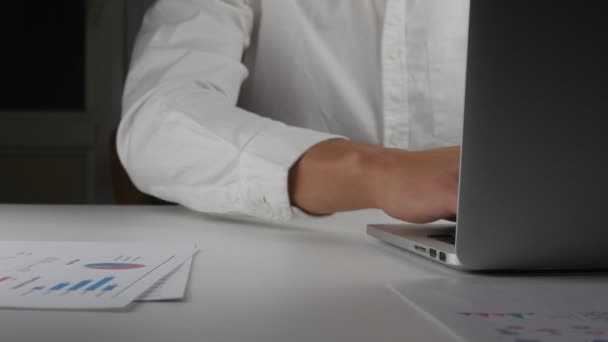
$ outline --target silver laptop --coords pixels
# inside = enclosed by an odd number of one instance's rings
[[[388,243],[447,265],[468,270],[553,270],[608,269],[608,160],[608,42],[604,12],[599,1],[574,2],[569,1],[471,0],[466,98],[457,223],[455,227],[447,225],[368,225],[369,234]]]

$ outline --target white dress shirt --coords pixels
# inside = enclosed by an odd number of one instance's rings
[[[463,112],[469,1],[463,0],[159,0],[147,13],[137,41],[124,95],[124,112],[118,135],[118,155],[139,190],[198,211],[213,213],[238,213],[279,220],[289,219],[293,214],[287,187],[288,170],[310,147],[322,141],[340,136],[359,141],[407,149],[424,149],[460,144]]]

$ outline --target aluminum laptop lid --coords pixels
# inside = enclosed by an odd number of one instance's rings
[[[608,268],[608,227],[604,224],[608,191],[608,140],[605,133],[608,122],[608,39],[606,35],[607,23],[602,1],[573,2],[569,1],[471,0],[471,8],[466,96],[456,247],[458,258],[469,269],[585,269]]]

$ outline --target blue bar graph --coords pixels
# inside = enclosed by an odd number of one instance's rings
[[[58,284],[50,289],[50,291],[59,291],[68,286],[70,284],[68,283],[62,283]]]
[[[106,277],[101,280],[87,288],[86,289],[85,291],[89,292],[90,291],[94,291],[98,289],[107,283],[113,280],[115,278],[113,277]]]
[[[67,291],[76,291],[87,285],[93,281],[94,280],[84,280],[69,288]]]
[[[44,290],[45,288],[45,286],[37,286],[32,288],[30,288],[32,289],[26,292],[21,294],[20,296],[27,296],[32,294],[38,291]]]
[[[119,285],[114,284],[112,285],[107,286],[101,291],[108,292],[114,290]]]

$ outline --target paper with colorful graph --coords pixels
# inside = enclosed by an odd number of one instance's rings
[[[195,244],[179,244],[171,245],[110,242],[105,243],[89,242],[42,242],[20,241],[0,241],[0,308],[39,309],[121,309],[128,306],[147,292],[166,277],[190,260],[197,250]]]
[[[417,308],[422,313],[461,341],[480,342],[498,341],[511,342],[551,342],[555,341],[582,342],[608,342],[608,297],[605,292],[608,287],[608,277],[599,274],[591,275],[530,275],[526,276],[465,276],[461,278],[425,280],[406,284],[393,284],[389,286],[401,299]]]

